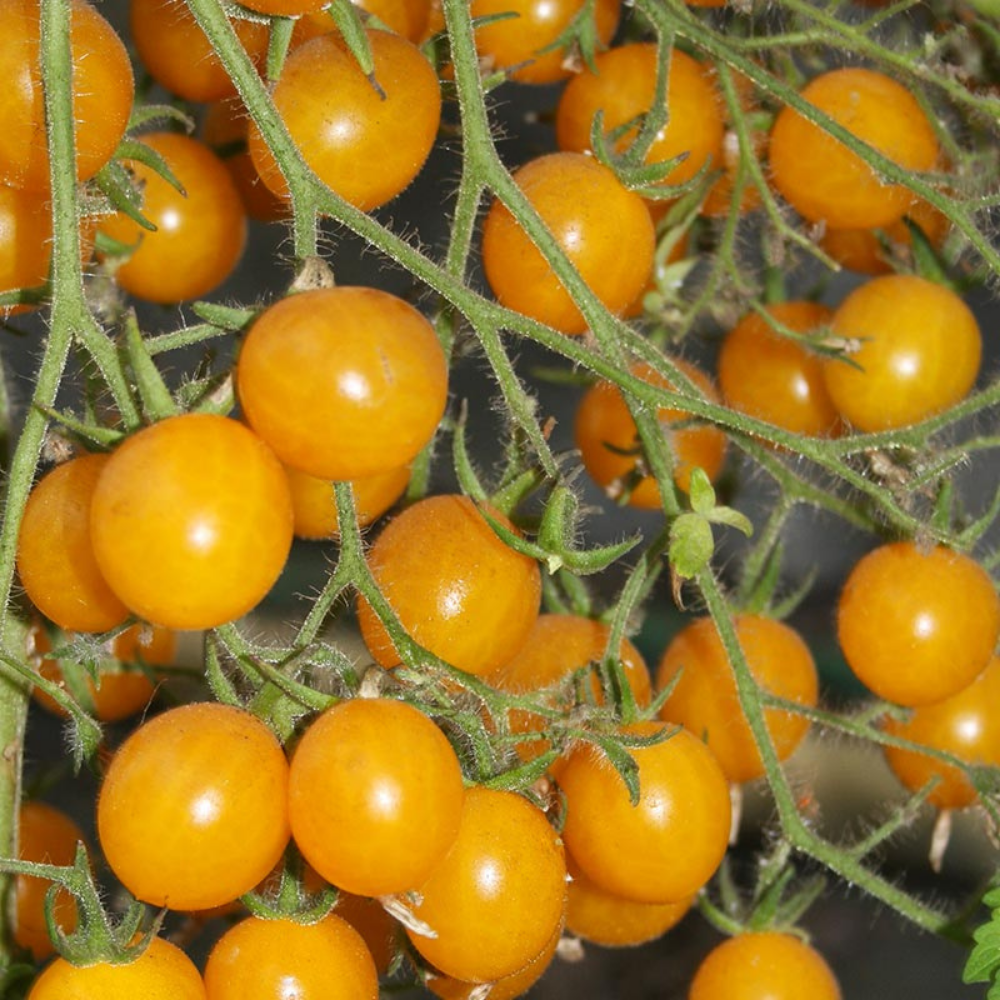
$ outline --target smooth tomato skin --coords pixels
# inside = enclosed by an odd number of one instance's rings
[[[889,734],[938,750],[947,752],[971,764],[998,767],[1000,763],[1000,721],[995,710],[1000,698],[1000,659],[994,657],[976,680],[950,697],[938,702],[917,707],[906,720],[886,717],[881,728]],[[978,792],[962,771],[953,766],[911,750],[886,745],[882,748],[886,760],[894,774],[907,789],[914,792],[920,790],[934,777],[941,779],[928,795],[927,801],[940,809],[960,809],[974,804],[978,799]]]
[[[725,337],[718,358],[718,380],[723,397],[733,408],[793,432],[813,436],[830,436],[838,431],[840,418],[826,387],[821,359],[803,344],[772,329],[765,318],[755,312],[747,314]],[[818,303],[803,300],[778,303],[768,306],[768,313],[779,323],[803,335],[830,322],[833,311]]]
[[[787,106],[777,115],[770,139],[770,163],[773,185],[806,220],[837,228],[883,227],[900,219],[915,199],[909,189],[900,185],[884,184],[857,154]],[[811,80],[801,92],[800,96],[903,168],[916,172],[933,170],[939,161],[939,146],[933,129],[917,100],[901,83],[873,70],[851,67],[829,71]]]
[[[419,173],[435,142],[440,121],[441,101],[439,82],[432,66],[415,45],[395,33],[369,30],[368,35],[374,60],[374,74],[385,96],[380,95],[335,34],[316,37],[290,52],[272,95],[277,109],[304,160],[322,182],[355,207],[369,212],[402,192]],[[252,123],[248,133],[249,152],[262,180],[278,197],[289,198],[287,184],[258,130]]]
[[[631,804],[626,786],[611,763],[591,747],[583,746],[573,751],[558,771],[558,781],[565,798],[566,814],[563,836],[566,848],[586,875],[603,890],[630,901],[658,904],[685,901],[708,881],[721,861],[728,845],[731,810],[728,783],[712,752],[692,734],[682,729],[653,746],[628,750],[639,767],[640,798],[636,807]],[[622,727],[624,733],[648,737],[670,728],[656,722],[641,722]]]
[[[746,932],[727,940],[710,952],[699,967],[691,984],[687,1000],[842,1000],[839,985],[829,966],[818,952],[794,935],[775,932]]]
[[[497,536],[469,498],[455,495],[438,495],[420,501],[390,520],[370,549],[368,559],[375,580],[412,639],[457,668],[476,675],[486,675],[514,656],[524,643],[538,615],[542,581],[537,562],[511,549]],[[367,601],[359,597],[357,612],[362,636],[375,661],[390,668],[402,662],[389,637]],[[512,528],[502,515],[493,515]]]
[[[582,398],[575,417],[574,436],[584,466],[590,476],[610,497],[617,498],[637,467],[639,440],[637,428],[620,389],[611,382],[602,381],[589,388]],[[663,406],[657,413],[659,423],[674,453],[674,478],[678,488],[686,492],[689,488],[692,469],[700,466],[712,481],[719,476],[724,465],[727,439],[724,433],[711,425],[694,425],[671,431],[670,424],[690,418],[684,411]],[[659,509],[661,505],[660,491],[653,476],[644,476],[636,483],[628,497],[628,504],[641,509]],[[718,402],[718,395],[707,375],[690,363],[674,358],[673,363],[691,378],[709,400]],[[632,374],[653,386],[671,389],[671,383],[646,363],[637,363],[631,367]]]
[[[384,474],[408,464],[431,439],[447,405],[448,363],[432,326],[420,312],[398,297],[375,288],[340,286],[297,293],[272,304],[252,325],[239,354],[236,375],[238,397],[247,422],[286,465],[321,479],[344,481]]]
[[[853,568],[840,595],[837,610],[837,632],[842,651],[855,674],[878,697],[908,707],[927,705],[949,698],[971,683],[986,667],[1000,638],[1000,598],[989,574],[971,557],[939,546],[924,552],[910,541],[883,545],[866,554]]]
[[[828,393],[840,413],[852,426],[865,433],[904,427],[937,414],[964,399],[976,381],[982,354],[982,337],[974,314],[958,295],[941,285],[914,275],[895,274],[871,279],[851,293],[835,311],[831,324],[833,335],[860,342],[849,358],[857,367],[834,358],[823,359],[823,371]]]
[[[582,153],[564,152],[541,156],[520,167],[512,177],[595,296],[613,314],[621,315],[644,290],[652,270],[655,250],[655,230],[647,207],[639,196],[624,187],[610,169]],[[498,200],[488,210],[482,229],[482,257],[486,277],[498,303],[572,336],[586,332],[587,322],[540,251],[507,208]]]
[[[110,159],[124,135],[133,106],[134,81],[127,49],[107,20],[83,0],[72,0],[70,36],[77,179],[84,182],[98,172]],[[0,98],[0,182],[14,187],[48,193],[50,182],[39,50],[40,16],[39,0],[4,0],[0,5],[0,21],[6,27],[0,39],[0,63],[4,68],[7,83]]]
[[[121,212],[101,221],[98,231],[126,245],[138,244],[127,260],[116,269],[116,279],[125,290],[144,300],[167,304],[203,296],[217,287],[233,272],[243,253],[247,231],[246,214],[238,190],[222,161],[202,142],[178,133],[159,132],[143,135],[140,140],[161,155],[182,186],[183,194],[146,165],[132,161],[131,168],[136,180],[143,185],[141,212],[158,229],[150,233]]]
[[[518,16],[479,27],[475,35],[479,55],[494,69],[516,68],[509,75],[513,81],[530,84],[547,84],[566,79],[572,75],[572,67],[566,64],[567,52],[561,49],[544,52],[540,51],[553,43],[585,7],[584,0],[471,0],[470,13],[473,19],[512,11]],[[621,12],[621,0],[595,0],[594,15],[598,48],[606,46],[616,31]]]
[[[455,843],[419,890],[423,901],[413,909],[416,917],[437,932],[434,939],[407,928],[408,938],[419,953],[444,974],[466,982],[491,982],[518,972],[539,956],[563,923],[566,895],[566,861],[561,841],[542,812],[519,794],[474,786],[466,793],[458,836]]]
[[[674,689],[659,713],[664,721],[678,723],[702,738],[714,754],[729,782],[745,782],[761,776],[765,771],[751,731],[739,705],[735,679],[713,620],[706,617],[692,622],[676,635],[665,651],[657,671],[657,688],[664,689],[680,674]],[[737,636],[753,678],[765,691],[806,707],[815,707],[818,699],[818,675],[810,650],[797,632],[783,622],[757,615],[741,615],[734,620]],[[765,709],[765,721],[779,759],[788,759],[809,730],[809,719],[775,709]]]
[[[226,931],[213,947],[205,967],[204,980],[208,1000],[378,1000],[378,973],[372,957],[359,933],[334,913],[315,923],[303,924],[285,919],[247,918]]]
[[[457,837],[465,792],[460,762],[447,739],[430,719],[408,704],[388,699],[354,699],[336,704],[312,722],[296,748],[290,768],[289,809],[293,838],[306,860],[327,881],[354,894],[375,897],[412,891],[425,881]]]
[[[179,630],[207,629],[236,619],[258,604],[282,572],[291,544],[293,520],[290,495],[283,469],[268,447],[243,425],[228,418],[206,414],[187,414],[162,420],[129,437],[110,457],[95,488],[91,511],[91,539],[99,568],[113,590],[136,615],[153,624]]]
[[[207,1000],[204,984],[196,967],[183,951],[162,938],[154,938],[144,952],[130,964],[100,964],[78,967],[59,957],[44,970],[31,988],[27,1000],[135,1000],[140,997],[144,1000]]]
[[[145,903],[182,910],[206,909],[234,900],[260,883],[278,863],[290,837],[287,803],[289,767],[282,747],[266,725],[248,712],[217,702],[190,703],[163,713],[144,723],[121,745],[105,773],[97,808],[98,835],[107,863],[130,892]]]
[[[605,133],[619,128],[652,108],[655,97],[658,60],[657,45],[650,43],[632,43],[613,48],[596,56],[594,70],[585,67],[569,81],[559,102],[556,115],[556,138],[560,149],[578,152],[590,151],[592,123],[598,111],[602,111],[602,123]],[[669,121],[655,138],[645,158],[646,163],[662,162],[682,154],[688,154],[660,183],[679,184],[691,179],[704,167],[719,169],[722,165],[723,137],[723,103],[708,70],[685,53],[675,48],[671,51],[666,100],[669,110]],[[636,126],[616,141],[615,148],[625,150],[639,131]]]
[[[102,632],[116,627],[128,617],[129,610],[108,584],[94,555],[90,519],[92,503],[98,480],[110,459],[106,454],[81,455],[59,465],[43,477],[30,493],[24,512],[18,541],[17,566],[22,585],[35,607],[62,628],[73,631]]]
[[[0,292],[34,288],[43,285],[48,280],[51,257],[52,226],[50,208],[44,196],[36,192],[0,185]],[[26,311],[30,306],[3,306],[3,315],[8,317]]]
[[[36,800],[28,800],[20,806],[18,825],[19,859],[55,865],[72,865],[78,844],[85,839],[82,830],[70,816],[55,807]],[[15,910],[13,936],[16,943],[31,952],[37,962],[53,954],[55,948],[49,937],[45,916],[45,897],[52,883],[48,880],[29,875],[16,875],[14,889],[14,904]],[[54,910],[57,924],[65,933],[71,933],[77,925],[77,912],[74,898],[62,888],[55,899]]]

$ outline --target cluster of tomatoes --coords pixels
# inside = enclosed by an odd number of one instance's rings
[[[427,494],[422,482],[348,568],[369,668],[307,691],[292,655],[278,666],[243,650],[239,684],[213,683],[218,700],[176,706],[142,722],[105,762],[97,811],[98,854],[131,897],[154,908],[229,919],[202,969],[157,933],[112,952],[92,937],[95,903],[30,874],[18,875],[15,941],[39,961],[63,949],[32,984],[30,1000],[139,996],[223,1000],[276,996],[375,1000],[381,977],[406,974],[442,998],[519,997],[545,973],[566,935],[612,948],[642,944],[681,921],[719,869],[733,834],[732,790],[788,760],[805,738],[821,698],[816,663],[798,631],[757,607],[733,606],[731,643],[716,614],[690,618],[651,670],[613,617],[569,612],[555,581],[566,556],[547,553],[511,491]],[[822,255],[867,277],[833,309],[810,300],[759,302],[720,341],[716,385],[704,369],[653,346],[627,369],[640,383],[740,417],[735,426],[780,459],[799,441],[901,430],[949,410],[969,395],[981,369],[981,331],[959,293],[909,266],[917,247],[941,246],[950,224],[897,176],[948,171],[937,128],[908,89],[873,68],[820,71],[784,105],[748,77],[622,25],[621,0],[470,0],[481,79],[511,86],[564,83],[554,111],[554,151],[520,164],[483,216],[477,245],[491,298],[522,320],[591,345],[591,298],[619,321],[640,317],[688,246],[690,224],[746,216],[777,196],[808,227]],[[294,540],[351,537],[397,505],[448,418],[450,343],[413,304],[374,287],[338,286],[326,276],[246,314],[224,404],[187,409],[144,361],[143,426],[103,425],[34,482],[19,521],[16,564],[31,620],[23,657],[44,708],[116,722],[146,708],[181,632],[230,628],[267,598],[285,567]],[[302,164],[352,211],[371,212],[401,194],[423,169],[442,129],[442,89],[469,67],[451,64],[440,5],[424,0],[255,0],[229,19],[226,64],[185,0],[129,0],[129,38],[144,72],[197,115],[199,138],[173,127],[131,135],[130,120],[143,120],[127,49],[112,27],[84,0],[68,0],[81,264],[113,281],[119,307],[100,314],[121,321],[128,296],[166,305],[208,296],[236,269],[252,219],[300,225]],[[840,644],[848,664],[875,696],[909,711],[884,720],[885,757],[904,785],[943,810],[978,800],[969,773],[943,758],[1000,767],[1000,733],[988,710],[999,684],[1000,596],[976,558],[920,538],[879,546],[852,569],[836,608]],[[28,84],[0,108],[0,279],[9,316],[31,308],[48,293],[52,236],[38,0],[0,0],[2,53]],[[690,986],[690,1000],[775,997],[838,1000],[840,989],[825,961],[796,932],[753,923],[708,955]],[[574,428],[581,467],[617,502],[661,510],[669,482],[652,474],[634,397],[613,380],[595,380],[580,394]],[[731,435],[679,404],[656,411],[681,507],[725,468]],[[71,867],[84,835],[69,818],[38,802],[25,802],[19,818],[21,859]],[[240,74],[269,75],[271,111],[249,120]],[[104,637],[99,665],[80,652],[79,635]],[[572,279],[555,272],[553,254],[570,262]]]

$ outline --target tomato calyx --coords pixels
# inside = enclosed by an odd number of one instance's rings
[[[321,881],[307,866],[295,844],[291,841],[279,869],[255,890],[241,897],[241,902],[254,917],[267,920],[287,920],[306,925],[318,923],[330,914],[337,906],[340,894],[338,889]]]

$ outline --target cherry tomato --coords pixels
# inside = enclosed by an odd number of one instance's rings
[[[81,0],[70,0],[70,42],[72,57],[72,92],[77,180],[84,181],[93,176],[110,160],[125,133],[133,105],[134,83],[128,51],[109,23],[93,7]],[[8,81],[4,99],[0,104],[0,183],[40,192],[49,191],[50,183],[39,51],[40,21],[39,0],[1,0],[0,20],[6,27],[0,38],[0,61]]]
[[[575,18],[586,12],[586,0],[471,0],[470,13],[474,19],[513,12],[517,17],[496,21],[479,27],[476,32],[476,45],[481,58],[493,69],[510,69],[510,78],[520,83],[539,84],[553,83],[572,76],[574,55],[559,47],[545,52],[570,25]],[[598,47],[607,46],[617,27],[621,10],[621,0],[597,0],[592,7]]]
[[[239,355],[236,377],[239,400],[248,423],[287,465],[326,480],[353,480],[387,473],[408,464],[431,439],[447,404],[448,364],[431,324],[416,309],[392,294],[373,288],[340,286],[303,292],[283,298],[263,312],[250,328]]]
[[[585,68],[571,79],[561,97],[556,113],[556,136],[560,149],[581,152],[591,150],[591,132],[596,113],[601,112],[604,132],[616,130],[651,110],[654,102],[659,59],[657,47],[654,43],[631,43],[610,49],[595,58],[593,69]],[[657,134],[645,158],[646,163],[658,163],[685,153],[686,158],[668,173],[661,183],[678,184],[691,179],[704,167],[719,169],[722,165],[723,124],[722,103],[709,70],[682,51],[675,48],[670,51],[666,99],[669,115],[667,123]],[[636,125],[617,140],[615,147],[623,151],[635,138],[639,130]]]
[[[129,20],[132,39],[140,60],[153,78],[166,89],[188,101],[203,102],[215,101],[235,94],[236,88],[207,38],[183,0],[129,0]],[[267,24],[243,18],[232,18],[231,23],[245,50],[255,64],[261,65],[266,55],[269,35]]]
[[[281,466],[269,449],[246,427],[233,420],[209,414],[188,414],[162,420],[128,438],[107,461],[94,492],[91,513],[91,538],[98,566],[113,590],[135,614],[154,624],[179,630],[211,628],[237,618],[255,606],[265,596],[283,569],[291,545],[293,518],[287,482]]]
[[[1000,722],[995,711],[1000,690],[1000,659],[994,656],[978,678],[955,694],[941,701],[916,707],[906,721],[887,717],[881,727],[889,734],[938,750],[950,753],[969,764],[1000,767]],[[979,795],[967,776],[958,768],[917,752],[886,745],[883,751],[889,766],[903,785],[911,791],[918,791],[933,778],[940,779],[926,800],[941,809],[958,809],[974,804]]]
[[[149,167],[136,161],[130,165],[135,178],[143,189],[141,210],[145,218],[157,227],[155,233],[145,230],[121,212],[101,221],[99,229],[108,237],[135,248],[115,272],[119,284],[134,296],[154,302],[171,303],[205,295],[224,281],[236,269],[246,241],[246,217],[242,201],[226,167],[210,149],[199,141],[177,133],[162,132],[143,135],[142,142],[161,155],[183,189],[183,193]]]
[[[188,704],[168,711],[143,724],[120,746],[105,774],[97,809],[98,833],[106,861],[123,884],[141,901],[174,909],[197,910],[224,904],[251,890],[268,875],[282,855],[290,836],[287,806],[288,766],[282,747],[266,725],[249,713],[217,702]]]
[[[709,618],[701,618],[682,629],[665,650],[657,672],[657,686],[662,689],[680,675],[660,714],[665,721],[678,723],[705,740],[730,782],[746,782],[762,775],[765,770],[751,732],[739,705],[734,675],[714,622]],[[753,678],[765,691],[806,707],[815,707],[818,699],[818,678],[811,652],[796,631],[779,621],[756,615],[741,615],[735,621],[737,636]],[[766,724],[780,761],[791,755],[809,730],[809,721],[801,716],[775,709],[765,709]]]
[[[351,0],[355,5],[377,18],[389,29],[416,44],[420,44],[425,38],[429,26],[432,0]],[[293,45],[301,44],[313,38],[336,30],[334,22],[329,12],[325,9],[318,12],[304,15],[296,23],[293,36]]]
[[[595,296],[615,315],[624,312],[645,288],[653,266],[655,231],[647,207],[639,196],[622,186],[610,169],[580,153],[554,153],[532,160],[513,174],[516,183]],[[484,220],[482,235],[483,264],[488,282],[499,303],[573,336],[584,333],[588,324],[551,267],[503,203],[495,201]]]
[[[836,979],[822,956],[802,940],[791,934],[766,931],[762,932],[745,932],[727,940],[710,952],[699,967],[691,984],[688,1000],[840,1000],[841,993]]]
[[[49,205],[39,193],[0,185],[0,292],[36,288],[48,281],[51,256],[52,226]],[[3,315],[7,317],[27,311],[28,305],[3,306]]]
[[[293,836],[305,859],[329,882],[361,896],[379,896],[415,891],[450,848],[458,832],[464,795],[462,771],[454,750],[436,725],[415,707],[388,699],[354,699],[332,706],[309,726],[297,747],[290,767],[289,810]]]
[[[852,365],[835,358],[823,360],[824,375],[829,395],[844,418],[860,431],[880,431],[903,427],[929,417],[961,401],[975,384],[983,347],[976,317],[957,294],[937,283],[912,275],[890,275],[870,280],[850,294],[837,309],[832,320],[833,334],[859,344],[849,355]]]
[[[818,436],[830,435],[838,429],[839,415],[827,391],[820,356],[810,352],[808,346],[773,329],[765,318],[757,313],[749,313],[725,336],[718,359],[718,377],[721,390],[726,402],[735,409],[796,433]],[[812,301],[790,301],[769,306],[767,312],[775,321],[797,333],[807,334],[831,322],[832,310]]]
[[[457,841],[419,890],[421,901],[413,910],[416,917],[436,932],[435,938],[407,928],[409,939],[418,952],[441,972],[466,982],[491,982],[518,972],[539,956],[562,924],[566,897],[566,862],[560,839],[539,808],[514,793],[473,786],[466,794]]]
[[[153,938],[146,950],[138,958],[127,964],[102,963],[86,966],[74,966],[65,959],[58,958],[44,970],[31,988],[27,1000],[136,1000],[139,996],[145,1000],[207,1000],[204,984],[196,967],[183,951],[162,938]]]
[[[906,706],[927,705],[950,697],[972,682],[987,665],[1000,637],[1000,598],[988,573],[969,556],[938,546],[925,551],[910,541],[883,545],[866,554],[852,569],[840,597],[837,610],[838,640],[852,671],[879,697]]]
[[[575,418],[574,433],[584,466],[589,474],[611,497],[617,498],[629,489],[627,503],[638,508],[659,509],[661,505],[659,489],[652,476],[643,474],[639,456],[640,446],[637,429],[620,389],[611,382],[598,382],[584,394]],[[713,481],[721,472],[725,460],[726,438],[723,432],[711,425],[693,424],[673,431],[671,424],[690,420],[690,415],[679,409],[664,407],[658,411],[659,424],[674,453],[674,479],[680,489],[688,491],[692,469],[700,466]],[[672,362],[695,383],[709,400],[717,402],[718,397],[707,376],[691,364],[676,358]],[[631,367],[632,374],[653,386],[671,388],[669,381],[643,362]]]
[[[498,537],[469,498],[452,495],[432,496],[411,506],[389,522],[369,551],[369,565],[377,583],[408,633],[416,642],[456,667],[473,674],[487,674],[512,658],[525,642],[538,615],[541,587],[537,562],[511,549]],[[363,638],[373,657],[384,667],[393,667],[401,661],[388,635],[366,600],[358,599],[358,616]],[[493,516],[512,531],[509,520],[493,511]]]
[[[29,861],[64,866],[72,865],[79,842],[85,841],[82,831],[69,815],[50,805],[37,801],[27,801],[20,806],[18,826],[19,859]],[[14,941],[20,946],[29,950],[37,962],[53,954],[54,946],[49,936],[45,915],[45,897],[51,885],[49,880],[27,875],[17,875],[14,886],[15,910]],[[65,933],[71,933],[77,925],[77,911],[74,899],[65,889],[59,889],[54,902],[54,913],[57,924]]]
[[[98,480],[109,460],[107,455],[81,455],[55,467],[31,491],[25,508],[18,541],[17,565],[22,585],[34,606],[63,629],[86,632],[103,632],[121,624],[128,616],[129,610],[107,583],[93,552],[90,519],[92,502]]]
[[[776,188],[798,212],[808,220],[837,228],[883,227],[901,218],[915,199],[907,187],[885,183],[855,152],[789,107],[780,111],[770,135],[770,172]],[[801,92],[801,97],[907,171],[931,171],[938,163],[939,149],[935,132],[915,97],[901,83],[868,68],[848,67],[825,72],[812,80]]]
[[[304,924],[285,919],[247,918],[225,932],[213,947],[205,969],[204,980],[208,1000],[338,1000],[378,1000],[378,974],[373,959],[359,933],[335,913],[315,923]]]
[[[302,157],[322,182],[351,204],[365,211],[381,206],[405,189],[420,171],[436,139],[440,118],[441,101],[438,79],[430,63],[414,44],[391,32],[369,31],[377,90],[336,35],[328,34],[315,38],[290,52],[271,96]],[[276,162],[256,127],[251,124],[248,136],[249,151],[262,181],[278,195],[287,199],[289,190]]]
[[[398,950],[399,924],[377,900],[340,891],[338,894],[335,914],[348,923],[360,934],[373,958],[377,972],[381,975],[387,973]]]
[[[585,745],[574,750],[559,770],[558,780],[565,799],[566,811],[563,837],[566,847],[584,873],[599,887],[619,897],[637,902],[657,904],[685,901],[708,881],[721,861],[728,844],[731,806],[727,781],[712,752],[692,734],[681,728],[656,745],[628,750],[638,766],[639,804],[632,806],[626,784],[607,758]],[[623,727],[622,734],[649,737],[668,729],[662,723],[644,722]]]

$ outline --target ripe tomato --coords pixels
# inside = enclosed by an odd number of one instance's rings
[[[793,934],[773,932],[745,932],[727,940],[710,952],[697,970],[688,995],[689,1000],[840,1000],[841,994],[837,981],[824,959],[811,947]]]
[[[141,62],[155,80],[169,91],[189,101],[202,102],[214,101],[236,94],[235,87],[207,38],[183,0],[129,0],[129,20],[132,39]],[[267,24],[243,18],[232,18],[231,23],[241,43],[253,62],[259,66],[266,56],[269,34]]]
[[[514,180],[593,293],[613,313],[622,314],[643,291],[652,272],[656,233],[647,208],[639,196],[624,187],[609,168],[580,153],[555,153],[534,159],[515,172]],[[496,200],[485,218],[482,234],[482,255],[486,277],[499,303],[570,335],[583,334],[588,325],[546,260],[508,209]]]
[[[731,803],[726,779],[712,752],[696,737],[682,729],[650,747],[629,750],[639,769],[640,797],[637,806],[632,806],[626,785],[609,760],[586,745],[574,750],[559,770],[558,781],[565,797],[566,813],[563,837],[566,847],[584,873],[602,889],[627,900],[657,904],[684,901],[703,886],[717,869],[728,845]],[[668,728],[654,721],[623,726],[623,733],[649,737]]]
[[[422,646],[453,665],[472,674],[487,674],[511,659],[523,645],[537,617],[541,590],[538,563],[508,547],[494,532],[469,498],[453,495],[431,496],[409,507],[389,522],[369,551],[369,565],[378,584],[409,635]],[[367,601],[358,600],[358,618],[364,641],[376,661],[387,668],[399,664],[399,656]],[[509,521],[494,511],[493,516],[513,530]]]
[[[18,825],[18,857],[23,860],[56,865],[72,865],[78,844],[85,840],[82,831],[67,813],[39,801],[26,801],[20,807]],[[28,949],[37,962],[47,958],[54,950],[45,919],[45,898],[52,882],[35,876],[17,875],[14,888],[14,940],[21,947]],[[77,923],[77,911],[74,899],[66,890],[60,889],[54,901],[54,913],[57,924],[66,933],[73,932]]]
[[[838,640],[852,671],[879,697],[906,706],[927,705],[950,697],[972,682],[987,665],[1000,637],[1000,598],[988,573],[969,556],[938,546],[926,552],[910,541],[883,545],[866,554],[853,568],[842,591],[837,608]]]
[[[271,96],[301,156],[323,183],[351,204],[365,211],[381,206],[405,189],[420,171],[436,139],[440,119],[441,101],[438,79],[430,63],[415,45],[392,32],[368,31],[374,62],[374,75],[382,92],[377,90],[336,35],[328,34],[315,38],[290,52]],[[262,181],[282,198],[289,197],[287,185],[276,162],[255,125],[249,125],[248,148]]]
[[[598,111],[603,113],[603,129],[608,132],[625,125],[651,110],[654,101],[658,66],[658,51],[655,43],[632,43],[613,48],[597,56],[594,69],[585,68],[570,80],[561,96],[556,115],[556,138],[561,149],[579,152],[591,150],[592,123]],[[663,162],[683,153],[687,157],[662,180],[666,184],[679,184],[692,178],[706,165],[717,169],[722,166],[723,121],[722,102],[708,69],[677,48],[671,50],[666,98],[669,114],[669,121],[657,134],[646,156],[646,163]],[[637,137],[637,126],[625,133],[614,145],[623,151]]]
[[[134,83],[130,61],[125,46],[112,27],[93,7],[81,0],[70,0],[70,41],[72,57],[73,118],[75,125],[76,175],[80,182],[91,178],[110,160],[125,132],[133,105]],[[0,21],[6,27],[0,38],[0,58],[8,83],[0,109],[0,182],[19,188],[48,193],[50,184],[39,50],[40,24],[39,0],[1,0]]]
[[[45,198],[38,193],[0,185],[0,293],[43,286],[48,279],[51,256],[52,227],[50,210]],[[7,317],[26,311],[30,306],[20,305],[3,307],[3,316]]]
[[[828,393],[844,418],[860,431],[880,431],[903,427],[929,417],[961,401],[976,381],[982,350],[981,334],[974,315],[957,294],[937,283],[912,275],[890,275],[869,280],[849,295],[836,310],[831,324],[834,335],[860,342],[857,350],[848,355],[857,367],[837,359],[824,359],[823,366]]]
[[[471,0],[470,13],[473,19],[511,12],[518,16],[481,26],[476,32],[476,45],[481,58],[492,69],[510,69],[510,78],[520,83],[543,84],[558,82],[572,76],[574,53],[567,53],[562,47],[546,51],[585,9],[587,0]],[[598,47],[606,46],[615,33],[621,13],[621,0],[597,0],[592,7]]]
[[[665,721],[677,723],[704,739],[730,782],[744,782],[763,775],[763,765],[749,727],[740,709],[734,676],[713,620],[703,617],[687,626],[669,643],[657,670],[657,686],[662,689],[680,675],[660,714]],[[807,707],[815,707],[818,697],[818,678],[811,652],[796,631],[781,622],[757,615],[741,615],[735,621],[737,636],[754,680],[765,691]],[[769,708],[764,711],[768,730],[780,760],[788,759],[808,731],[809,721],[801,716]]]
[[[97,482],[108,461],[108,455],[81,455],[55,467],[31,491],[25,508],[18,541],[17,568],[26,593],[39,610],[62,628],[81,632],[103,632],[121,624],[128,616],[129,610],[107,583],[93,552],[90,513]]]
[[[789,107],[778,114],[770,137],[770,164],[773,183],[789,203],[806,219],[836,228],[886,227],[903,216],[915,199],[910,191],[901,185],[886,184],[856,153]],[[901,83],[873,70],[848,66],[818,75],[801,92],[800,96],[907,171],[931,171],[938,163],[939,149],[936,134],[917,100]]]
[[[584,466],[589,474],[614,499],[631,486],[627,502],[637,508],[658,509],[661,505],[660,491],[652,476],[646,475],[636,426],[620,389],[614,383],[601,381],[591,387],[583,396],[575,418],[574,433]],[[671,425],[691,418],[682,410],[664,407],[657,412],[660,426],[674,453],[674,479],[680,489],[688,491],[692,469],[700,466],[713,481],[721,472],[725,460],[726,438],[723,432],[710,425],[697,423],[674,430]],[[718,402],[717,395],[707,376],[693,365],[677,358],[672,361],[697,385],[709,400]],[[671,384],[649,365],[639,363],[631,367],[632,374],[653,386],[671,388]]]
[[[187,414],[162,420],[128,438],[107,461],[95,489],[91,509],[91,538],[98,567],[114,591],[134,613],[151,623],[174,629],[205,629],[229,622],[250,610],[265,596],[283,569],[291,545],[293,519],[288,484],[280,464],[265,444],[239,422],[210,414]]]
[[[148,947],[139,957],[127,964],[102,963],[86,966],[74,966],[65,959],[58,958],[46,968],[32,986],[27,1000],[134,1000],[140,996],[145,1000],[207,1000],[204,984],[196,966],[178,947],[161,938],[153,938]]]
[[[906,721],[887,717],[881,727],[888,733],[937,750],[948,752],[970,764],[1000,767],[1000,723],[995,710],[1000,694],[1000,659],[994,656],[978,678],[955,694],[941,701],[917,707]],[[902,784],[911,791],[919,790],[935,777],[941,779],[928,796],[929,802],[941,809],[958,809],[974,804],[979,795],[964,773],[955,767],[917,752],[884,745],[883,751],[888,764]]]
[[[724,338],[718,360],[718,375],[721,391],[727,403],[735,409],[796,433],[820,436],[835,434],[839,424],[839,415],[827,391],[821,359],[800,342],[779,334],[759,313],[748,313]],[[806,334],[830,322],[833,310],[812,301],[789,301],[768,306],[768,313],[779,323],[796,332]]]
[[[423,43],[429,25],[432,0],[351,0],[355,5],[377,18],[389,29],[416,44]],[[295,25],[292,45],[299,45],[313,38],[336,30],[335,23],[326,9],[300,17]]]
[[[163,713],[142,725],[121,745],[106,771],[98,802],[97,821],[100,842],[106,861],[121,881],[140,901],[182,910],[206,909],[234,900],[261,882],[278,862],[290,837],[287,804],[288,766],[282,747],[266,725],[249,713],[217,702],[187,704]]]
[[[335,913],[315,923],[304,924],[285,919],[266,920],[250,916],[226,931],[213,947],[205,968],[204,980],[208,1000],[278,1000],[377,1000],[379,994],[377,973],[373,959],[359,933]]]
[[[337,704],[312,722],[296,748],[290,769],[289,812],[293,837],[307,862],[328,882],[361,896],[380,896],[415,891],[450,848],[458,832],[465,792],[460,763],[448,740],[431,720],[409,704],[387,699],[354,699]]]
[[[467,790],[457,841],[419,890],[421,901],[414,909],[415,916],[437,933],[433,938],[407,928],[408,938],[419,953],[443,973],[466,982],[491,982],[518,972],[539,956],[563,922],[566,894],[566,863],[560,839],[540,810],[518,794],[478,787]]]
[[[399,925],[378,900],[354,895],[340,890],[338,894],[335,914],[348,923],[360,934],[373,958],[377,972],[381,975],[388,971],[397,952],[399,932]]]
[[[242,201],[226,167],[210,149],[199,141],[177,133],[162,132],[143,135],[142,141],[161,155],[182,186],[183,194],[148,166],[134,161],[130,168],[143,190],[141,211],[146,219],[158,227],[154,233],[143,229],[121,212],[101,221],[99,231],[123,244],[138,246],[116,270],[117,282],[134,296],[154,302],[169,303],[195,298],[213,290],[233,272],[242,254],[246,238],[246,217]]]
[[[420,312],[398,297],[374,288],[340,286],[303,292],[283,298],[264,311],[250,328],[239,354],[236,378],[240,403],[247,421],[285,464],[322,479],[343,481],[388,473],[408,464],[431,439],[447,404],[448,364],[433,328]]]

